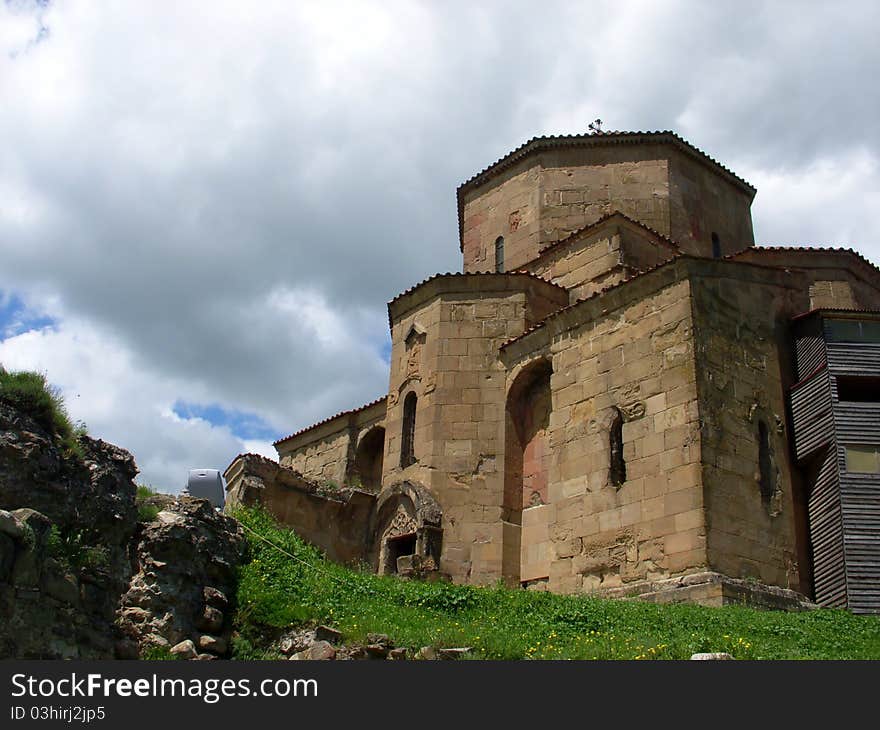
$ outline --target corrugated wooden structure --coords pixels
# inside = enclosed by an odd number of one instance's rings
[[[794,451],[808,486],[807,500],[815,598],[819,605],[845,607],[857,613],[880,613],[880,312],[836,310],[817,310],[795,319],[794,330],[798,382],[791,390]]]

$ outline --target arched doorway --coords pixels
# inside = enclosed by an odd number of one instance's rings
[[[357,447],[355,459],[355,474],[364,490],[377,493],[381,488],[381,482],[383,470],[385,434],[385,429],[379,425],[368,431],[360,440]]]
[[[400,574],[404,565],[411,571],[423,573],[439,569],[442,544],[441,513],[439,505],[423,486],[410,482],[401,482],[384,489],[379,495],[372,529],[372,555],[378,574]]]

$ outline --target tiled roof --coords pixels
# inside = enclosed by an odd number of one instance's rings
[[[620,287],[672,263],[682,258],[700,258],[687,254],[677,254],[664,261],[646,269],[638,271],[632,275],[616,283],[603,288],[593,293],[589,296],[578,300],[571,304],[555,311],[526,330],[521,334],[504,342],[499,348],[503,350],[511,344],[542,328],[550,321],[563,313],[600,296],[612,290]]]
[[[301,435],[309,431],[334,420],[341,417],[351,415],[360,412],[378,404],[387,399],[387,396],[382,396],[360,407],[340,412],[332,416],[326,418],[309,426],[273,442],[274,446],[293,438]]]
[[[753,186],[716,160],[672,131],[612,131],[595,134],[538,136],[529,140],[471,177],[460,185],[456,192],[459,223],[460,245],[463,249],[463,193],[469,188],[481,183],[511,166],[535,151],[556,147],[617,145],[636,144],[646,141],[653,142],[669,142],[707,163],[729,178],[753,196],[757,190]]]
[[[638,271],[631,276],[597,291],[590,295],[554,312],[535,324],[520,335],[504,342],[499,348],[502,349],[543,327],[551,320],[563,313],[585,302],[593,299],[621,286],[683,258],[698,260],[714,260],[695,256],[690,254],[680,253],[650,268]],[[880,269],[866,258],[852,249],[844,248],[782,247],[784,246],[758,247],[753,246],[723,257],[722,261],[736,261],[742,256],[750,252],[768,252],[772,253],[781,252],[807,252],[844,253],[852,255],[880,274]],[[875,310],[847,310],[841,309],[833,310],[827,309],[814,311],[862,313],[872,314]],[[799,316],[806,316],[808,313]]]
[[[542,249],[533,261],[547,253],[579,238],[593,229],[599,228],[613,218],[619,218],[644,230],[656,238],[662,243],[675,252],[680,252],[680,246],[672,239],[639,221],[634,219],[620,211],[614,211],[601,217],[596,221],[573,232],[566,237],[549,245]]]
[[[531,272],[523,270],[517,270],[506,272],[455,272],[437,273],[418,283],[397,295],[387,303],[389,311],[389,328],[391,325],[391,318],[390,309],[393,304],[402,298],[411,294],[425,285],[437,279],[445,277],[499,277],[524,276],[529,278],[551,286],[562,291],[567,291],[565,288]]]
[[[880,309],[846,308],[842,308],[836,307],[832,308],[820,307],[792,316],[790,320],[794,321],[807,318],[816,315],[844,315],[863,314],[880,316]]]
[[[723,257],[729,260],[733,260],[751,253],[771,253],[825,253],[848,254],[853,256],[868,266],[880,273],[880,268],[860,253],[851,248],[839,247],[830,247],[788,246],[765,246],[751,246]]]

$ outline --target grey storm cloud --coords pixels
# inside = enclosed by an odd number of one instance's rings
[[[880,227],[857,194],[877,203],[880,102],[870,76],[879,65],[877,3],[544,2],[537,14],[533,3],[197,3],[104,5],[7,2],[0,14],[0,87],[0,289],[20,293],[34,308],[51,301],[59,317],[90,324],[121,344],[137,367],[175,383],[177,398],[208,401],[258,414],[284,432],[376,397],[388,387],[381,351],[388,337],[384,302],[434,272],[460,269],[455,196],[457,184],[535,134],[581,133],[599,116],[610,129],[673,129],[757,185],[756,231],[803,242],[859,244],[864,254],[880,260]],[[810,195],[822,198],[821,180],[808,187],[817,168],[833,181],[840,165],[854,160],[865,174],[811,215]],[[150,438],[138,435],[140,463],[186,460],[166,439]],[[123,446],[132,426],[120,421],[105,428]],[[761,197],[764,178],[775,195],[799,184],[785,200]]]

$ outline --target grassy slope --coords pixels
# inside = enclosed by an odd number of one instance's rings
[[[480,659],[687,659],[694,652],[725,651],[740,659],[880,659],[880,617],[855,616],[839,610],[820,610],[803,613],[768,612],[742,607],[659,606],[635,601],[613,601],[500,588],[485,588],[400,580],[347,569],[324,560],[319,552],[257,510],[243,510],[236,514],[248,529],[252,561],[242,569],[238,600],[236,655],[241,658],[267,656],[260,647],[267,628],[310,622],[328,623],[340,629],[347,640],[358,641],[369,632],[387,633],[399,646],[472,646]],[[267,545],[254,532],[283,548],[292,558]]]

